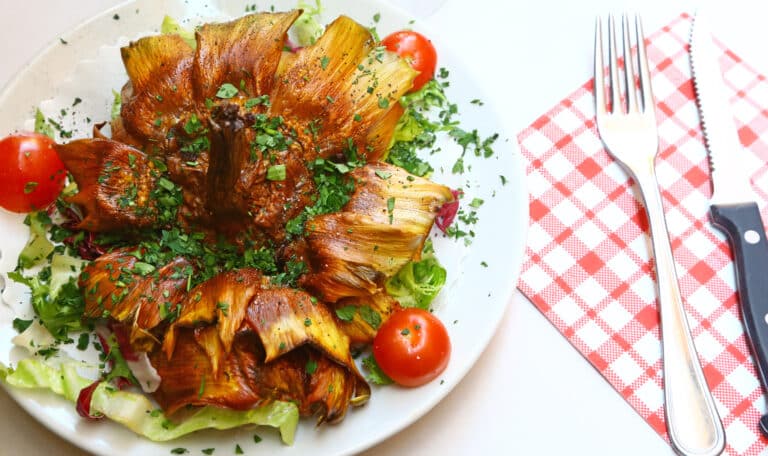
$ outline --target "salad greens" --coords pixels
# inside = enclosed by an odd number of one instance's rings
[[[196,48],[196,41],[194,31],[184,28],[174,19],[166,14],[161,25],[161,34],[177,34],[188,44],[194,49]]]
[[[319,37],[323,34],[324,28],[318,21],[320,15],[323,9],[320,0],[315,0],[315,7],[311,6],[303,0],[299,0],[297,7],[303,9],[303,13],[296,21],[292,27],[290,33],[297,46],[308,46],[315,43]]]
[[[86,261],[59,252],[47,238],[46,233],[51,221],[45,212],[37,212],[29,215],[27,219],[30,229],[30,239],[20,254],[18,268],[8,273],[9,278],[30,288],[32,306],[41,323],[59,340],[67,340],[69,332],[83,329],[81,319],[84,309],[84,302],[77,284],[77,278]],[[34,276],[24,276],[21,271],[32,268],[40,269]]]
[[[132,431],[153,441],[168,441],[202,429],[212,428],[219,429],[228,429],[248,424],[270,426],[278,429],[283,442],[289,445],[293,443],[299,416],[296,404],[278,401],[266,406],[245,411],[238,411],[207,406],[200,409],[178,423],[171,421],[142,394],[117,390],[104,381],[95,389],[91,403],[91,410],[125,426]],[[21,388],[41,388],[49,390],[72,402],[76,401],[81,390],[93,382],[77,373],[80,363],[70,362],[54,365],[35,358],[21,360],[14,370],[0,364],[0,378],[9,385]]]
[[[400,302],[403,307],[416,307],[426,310],[446,282],[447,275],[446,271],[434,257],[430,256],[419,261],[412,261],[408,263],[395,275],[386,282],[385,287],[388,293]]]

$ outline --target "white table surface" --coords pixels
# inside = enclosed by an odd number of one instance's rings
[[[426,454],[454,455],[477,454],[529,454],[658,455],[673,454],[669,447],[526,299],[517,291],[510,299],[509,308],[496,335],[474,368],[446,399],[413,426],[369,450],[365,455]],[[436,1],[436,11],[417,0],[395,1],[418,14],[431,13],[425,20],[431,27],[456,32],[446,34],[454,50],[464,56],[481,84],[497,96],[495,100],[509,134],[513,135],[590,77],[594,18],[597,13],[635,11],[644,15],[647,34],[684,11],[693,12],[697,2],[674,0],[617,1],[607,0],[544,0],[528,1],[458,0]],[[0,87],[4,84],[29,60],[47,44],[85,19],[120,2],[116,0],[0,0]],[[0,454],[73,456],[84,454],[27,415],[0,389]],[[728,1],[717,25],[723,40],[765,74],[768,69],[768,30],[764,30],[765,13],[760,2]]]

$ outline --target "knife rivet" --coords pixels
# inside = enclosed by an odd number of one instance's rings
[[[752,244],[757,244],[760,240],[760,234],[758,233],[754,230],[747,230],[744,234],[744,238],[747,243]]]

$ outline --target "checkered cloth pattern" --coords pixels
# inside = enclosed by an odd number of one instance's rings
[[[520,275],[519,288],[659,434],[667,438],[663,408],[662,371],[658,313],[647,218],[635,184],[605,150],[596,129],[591,80],[586,83],[518,135],[523,154],[529,161],[527,169],[531,220],[527,245],[527,258]],[[681,289],[698,354],[726,430],[728,454],[768,454],[768,441],[758,432],[758,419],[767,409],[741,322],[731,254],[726,238],[709,223],[710,188],[708,163],[692,84],[687,42],[692,17],[685,13],[647,39],[647,48],[657,109],[660,152],[655,163]],[[764,220],[768,220],[768,81],[723,45],[721,64],[732,98],[732,108],[744,150],[735,151],[754,173],[751,177]]]

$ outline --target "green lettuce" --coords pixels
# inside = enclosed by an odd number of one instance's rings
[[[420,261],[412,261],[408,263],[396,274],[387,281],[385,285],[387,293],[398,300],[403,307],[416,307],[427,310],[432,302],[446,282],[447,275],[446,271],[434,257],[427,257]]]
[[[308,46],[314,44],[324,31],[324,27],[317,21],[322,12],[322,8],[320,0],[316,0],[314,8],[302,0],[298,2],[297,7],[303,10],[302,14],[296,21],[291,28],[290,33],[297,46]]]
[[[142,394],[117,390],[107,383],[101,383],[93,392],[90,412],[101,414],[110,419],[125,426],[132,431],[153,441],[166,441],[175,439],[196,431],[209,428],[228,429],[249,424],[276,427],[279,431],[283,442],[289,445],[293,443],[299,416],[296,404],[278,401],[260,408],[243,411],[224,409],[208,406],[201,408],[178,423],[171,421]],[[0,364],[0,377],[6,384],[19,388],[40,388],[47,389],[73,402],[77,401],[80,391],[93,382],[77,373],[78,363],[70,362],[56,366],[34,358],[21,360],[14,370]]]
[[[66,340],[69,332],[83,329],[81,318],[84,311],[84,302],[76,282],[76,278],[72,277],[60,286],[57,296],[52,294],[48,277],[41,272],[38,276],[26,277],[16,270],[8,273],[9,278],[30,288],[31,292],[31,304],[41,323],[59,340]]]
[[[194,49],[196,48],[196,42],[194,30],[185,29],[174,19],[172,17],[165,15],[161,27],[161,34],[177,34],[188,44]]]
[[[25,221],[30,226],[30,237],[27,243],[20,253],[18,260],[19,266],[23,268],[30,268],[37,264],[48,256],[54,249],[53,245],[46,236],[47,228],[51,223],[50,217],[44,212],[35,212],[30,214]]]

